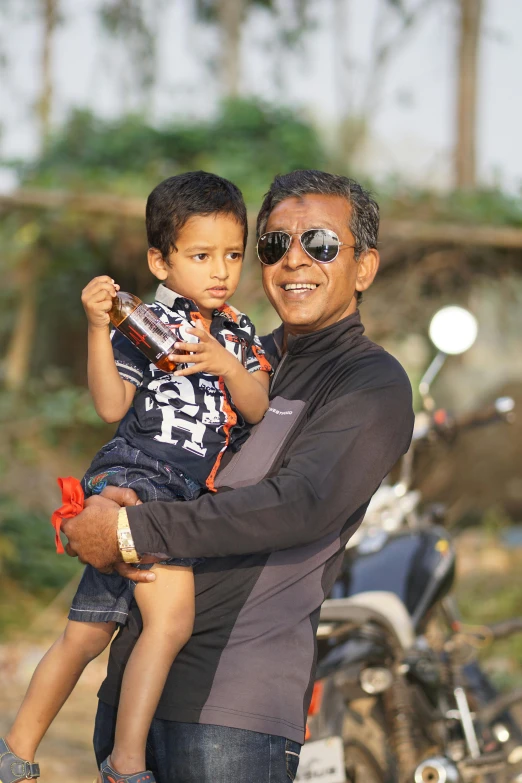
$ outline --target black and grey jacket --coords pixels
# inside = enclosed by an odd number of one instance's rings
[[[289,338],[287,354],[280,356],[281,329],[263,341],[268,357],[276,368],[271,391],[271,409],[237,456],[217,476],[222,491],[183,504],[151,503],[129,509],[129,520],[139,553],[156,553],[163,557],[206,557],[205,563],[196,569],[196,620],[193,636],[174,662],[157,714],[162,719],[223,725],[279,735],[302,743],[314,672],[315,634],[321,604],[333,585],[345,544],[362,521],[370,497],[410,443],[413,422],[411,386],[399,362],[365,337],[358,312],[329,327],[311,334]],[[137,610],[113,644],[108,676],[100,691],[101,700],[115,704],[125,661],[140,629]]]

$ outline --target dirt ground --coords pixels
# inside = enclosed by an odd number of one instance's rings
[[[96,694],[106,669],[106,657],[102,656],[91,664],[84,673],[71,697],[52,726],[42,744],[36,758],[41,768],[41,783],[55,783],[59,780],[73,781],[77,783],[93,783],[96,776],[96,766],[92,746],[92,736],[97,699]],[[65,623],[65,616],[58,613],[53,616],[46,615],[45,621],[47,628],[40,633],[33,627],[30,634],[0,646],[0,736],[3,736],[13,719],[34,669],[43,654]],[[51,633],[56,628],[56,635]]]

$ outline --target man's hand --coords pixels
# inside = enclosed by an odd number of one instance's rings
[[[104,573],[109,573],[115,570],[122,576],[137,582],[150,582],[156,580],[153,572],[140,570],[122,561],[117,542],[117,518],[120,507],[134,505],[141,503],[134,490],[109,486],[104,489],[101,495],[96,495],[87,499],[84,510],[74,518],[64,520],[61,528],[69,540],[65,550],[69,556],[78,556],[81,562],[88,563]]]
[[[118,507],[127,507],[142,504],[135,491],[129,488],[118,487],[109,485],[103,489],[101,495],[97,495],[93,496],[86,501],[86,506],[92,501],[96,502],[96,499],[116,503]]]
[[[63,521],[62,530],[68,539],[66,551],[70,556],[77,556],[81,562],[89,564],[102,571],[109,572],[113,570],[113,565],[122,559],[119,551],[116,532],[119,507],[117,503],[96,496],[89,499],[83,511],[75,517]]]

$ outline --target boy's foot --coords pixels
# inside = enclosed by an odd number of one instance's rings
[[[24,781],[38,778],[40,775],[39,765],[25,760],[17,756],[13,753],[4,738],[0,738],[0,781],[3,783],[20,783]]]
[[[100,768],[101,779],[101,783],[157,783],[152,772],[148,771],[139,772],[131,775],[123,775],[112,768],[110,764],[110,757],[108,757],[102,764]],[[4,779],[0,778],[0,782]],[[5,782],[3,783],[10,783],[9,781]]]

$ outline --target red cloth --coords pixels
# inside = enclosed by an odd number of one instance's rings
[[[84,493],[80,483],[75,477],[68,477],[66,478],[58,478],[57,482],[62,492],[62,506],[54,512],[51,519],[51,523],[55,530],[55,541],[57,553],[64,553],[64,548],[60,538],[60,532],[62,520],[74,517],[82,511],[84,507]]]

